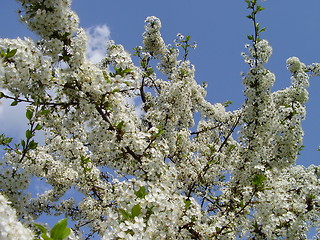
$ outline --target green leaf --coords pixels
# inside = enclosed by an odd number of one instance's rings
[[[115,89],[111,92],[113,93],[120,92],[120,89]]]
[[[27,130],[26,131],[25,135],[27,139],[30,139],[35,135],[33,134],[32,133],[29,129]]]
[[[147,195],[146,189],[143,185],[138,191],[135,191],[135,195],[139,198],[145,198],[146,194]]]
[[[116,128],[117,130],[121,130],[124,124],[124,121],[120,121],[117,125]]]
[[[6,95],[2,92],[0,92],[0,99],[4,97]]]
[[[81,165],[84,169],[84,171],[85,173],[91,170],[92,168],[93,167],[89,168],[88,169],[87,164],[91,162],[90,157],[81,156]]]
[[[138,204],[132,207],[134,208],[131,209],[131,213],[132,217],[133,218],[140,215],[141,211],[141,206]]]
[[[31,120],[33,116],[33,110],[32,112],[29,108],[26,112],[26,118],[29,120]]]
[[[254,40],[254,39],[253,35],[247,35],[247,38],[252,41]]]
[[[148,76],[152,75],[154,72],[153,68],[151,67],[147,69],[147,72]]]
[[[35,130],[41,130],[42,128],[43,127],[39,124],[37,124],[35,128]]]
[[[229,151],[230,151],[236,148],[236,145],[233,145],[233,144],[229,146]]]
[[[263,6],[257,5],[257,7],[256,11],[259,12],[263,10],[265,10],[265,8],[261,7]]]
[[[38,228],[42,234],[41,233],[41,238],[44,240],[55,240],[51,238],[47,235],[47,229],[43,226],[39,224],[34,223],[34,226]]]
[[[185,209],[188,209],[191,204],[191,201],[190,200],[186,200],[184,201],[185,205]]]
[[[260,33],[265,31],[266,29],[266,27],[263,28],[259,30]]]
[[[33,140],[31,141],[30,142],[28,146],[29,146],[29,149],[33,150],[37,148],[38,144],[38,143]]]
[[[20,143],[23,148],[25,148],[25,144],[26,145],[24,140],[20,140],[22,141]]]
[[[253,17],[250,13],[250,15],[245,16],[249,19],[253,19]]]
[[[124,73],[129,73],[133,71],[133,69],[128,68],[122,71]]]
[[[15,106],[19,103],[17,102],[19,101],[15,100],[9,105],[11,106]]]
[[[303,145],[301,145],[299,149],[298,155],[302,155],[301,154],[300,152],[303,151],[305,146]]]
[[[10,144],[13,138],[7,137],[3,134],[0,134],[0,145],[5,145]]]
[[[81,156],[81,164],[86,164],[91,162],[90,157]]]
[[[51,239],[53,238],[46,236],[48,235],[44,233],[40,236],[44,239],[42,240],[54,240],[56,239]]]
[[[259,174],[255,175],[255,176],[252,181],[252,184],[256,186],[261,186],[266,179],[264,175],[262,174]]]
[[[70,228],[66,228],[61,234],[62,238],[60,239],[64,239],[70,235],[71,231],[71,229]]]
[[[153,206],[149,207],[147,207],[146,210],[146,220],[148,221],[151,215],[154,214],[153,208],[155,207]]]
[[[6,58],[10,58],[14,56],[16,54],[17,50],[18,49],[13,49],[11,50],[7,49],[7,51]]]
[[[232,105],[233,102],[229,100],[221,104],[225,107],[229,107],[228,106]]]
[[[242,201],[241,200],[239,204],[242,209],[244,206],[244,202]]]
[[[40,113],[43,115],[48,115],[50,112],[51,111],[47,109],[43,109],[43,111],[42,109]]]
[[[5,51],[2,49],[0,49],[0,57],[5,57],[6,55]]]
[[[63,219],[56,223],[55,225],[50,231],[50,236],[55,240],[62,240],[68,236],[69,236],[70,232],[70,228],[67,228],[67,219]]]
[[[43,226],[39,224],[34,223],[34,227],[35,225],[42,233],[46,233],[47,231],[47,229]]]
[[[131,216],[123,209],[119,209],[119,211],[123,217],[127,220],[130,220],[131,218]]]
[[[120,68],[114,68],[116,72],[115,75],[119,74],[119,76],[122,71],[122,69]]]

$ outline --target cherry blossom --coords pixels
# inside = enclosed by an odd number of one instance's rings
[[[305,65],[296,57],[290,57],[287,61],[287,67],[291,75],[291,86],[282,90],[271,91],[277,76],[265,66],[272,54],[272,48],[267,40],[261,39],[260,35],[264,30],[256,21],[256,14],[264,9],[255,1],[247,0],[248,9],[252,11],[248,18],[253,21],[255,34],[248,37],[247,53],[242,54],[249,69],[243,76],[245,101],[239,109],[232,111],[228,110],[227,103],[213,103],[207,102],[205,85],[199,85],[195,79],[195,67],[188,57],[189,49],[195,48],[196,44],[190,44],[190,37],[179,34],[173,45],[166,43],[161,34],[161,21],[156,16],[147,17],[141,46],[136,47],[133,55],[121,45],[111,41],[107,43],[106,54],[100,63],[92,63],[86,56],[87,37],[84,29],[79,26],[78,16],[71,9],[71,0],[19,0],[21,20],[31,30],[40,36],[38,41],[29,38],[0,39],[0,76],[1,98],[12,105],[25,104],[28,124],[24,139],[13,139],[9,136],[1,135],[0,142],[5,151],[0,167],[0,231],[3,239],[32,239],[33,225],[42,214],[63,215],[73,221],[71,239],[81,239],[82,229],[89,229],[87,235],[98,235],[103,239],[282,239],[305,239],[310,227],[319,228],[320,204],[320,170],[318,166],[303,167],[296,164],[296,159],[302,147],[303,131],[301,124],[306,114],[305,104],[308,100],[309,77],[319,75],[320,63]],[[50,187],[32,198],[27,188],[34,178],[43,181]],[[37,142],[35,137],[40,133],[44,135],[44,142]],[[70,191],[76,192],[76,198],[70,197]]]

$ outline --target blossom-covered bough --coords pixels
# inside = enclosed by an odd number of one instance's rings
[[[256,22],[256,14],[263,9],[255,0],[246,0],[251,13],[247,17],[253,21],[255,33],[249,37],[248,53],[243,55],[250,68],[243,76],[246,100],[240,109],[227,112],[225,104],[212,104],[205,100],[206,88],[197,84],[194,78],[194,67],[188,59],[188,50],[196,46],[190,43],[190,37],[179,34],[174,46],[166,45],[160,34],[161,23],[157,17],[147,17],[143,38],[143,45],[136,48],[135,54],[141,63],[137,66],[122,46],[110,41],[107,46],[107,54],[101,63],[93,64],[86,59],[86,33],[78,24],[78,17],[70,8],[71,0],[18,0],[21,4],[21,20],[41,38],[36,42],[30,39],[0,39],[0,73],[1,99],[12,101],[11,105],[27,104],[26,117],[29,123],[23,139],[14,145],[11,137],[2,134],[0,141],[6,152],[1,162],[0,189],[0,232],[1,239],[33,239],[29,228],[36,234],[35,220],[43,214],[63,214],[74,222],[72,238],[80,238],[84,227],[89,228],[83,237],[88,239],[96,233],[104,239],[305,239],[310,227],[319,228],[320,200],[320,170],[318,166],[303,167],[294,164],[303,142],[301,123],[305,116],[305,104],[308,99],[308,80],[310,75],[320,75],[320,64],[307,66],[294,57],[287,59],[287,66],[292,75],[290,87],[274,92],[270,91],[276,77],[265,66],[273,50],[266,40],[260,39],[260,33],[265,30]],[[51,185],[51,189],[32,199],[27,191],[31,178],[39,178]],[[79,201],[64,198],[69,189],[77,190]],[[34,138],[39,130],[45,133],[44,143],[37,143]],[[141,107],[132,105],[132,98],[141,101]],[[195,113],[200,113],[200,119],[195,120]]]

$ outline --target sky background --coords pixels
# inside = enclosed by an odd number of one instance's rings
[[[233,102],[231,109],[239,108],[244,101],[242,80],[239,73],[248,71],[248,67],[244,62],[240,52],[245,51],[244,45],[249,42],[246,36],[253,33],[252,23],[245,16],[249,14],[244,0],[201,0],[197,1],[185,0],[163,0],[159,1],[141,0],[132,1],[126,0],[109,1],[105,0],[74,0],[72,6],[80,18],[80,25],[88,30],[92,40],[89,49],[89,56],[95,60],[103,53],[105,40],[110,39],[124,46],[127,51],[133,53],[133,48],[141,44],[145,18],[153,15],[159,17],[162,22],[162,35],[165,40],[166,44],[173,43],[177,33],[191,36],[198,46],[195,50],[190,50],[189,58],[196,68],[196,80],[200,83],[205,81],[209,84],[207,98],[211,103],[229,101]],[[270,71],[276,74],[276,82],[274,90],[282,89],[290,85],[290,75],[286,68],[286,59],[292,56],[297,56],[306,64],[320,61],[320,0],[268,0],[261,5],[267,9],[258,15],[258,22],[268,29],[262,34],[262,38],[267,39],[273,48],[273,54],[267,66]],[[319,132],[320,94],[320,78],[310,78],[310,99],[307,105],[307,117],[303,124],[305,133],[304,149],[298,159],[298,163],[307,166],[311,164],[319,164],[320,152],[316,151],[320,143]],[[35,38],[18,19],[17,11],[20,6],[13,0],[1,0],[0,13],[0,38],[12,38],[28,36]],[[5,102],[0,107],[0,131],[12,136],[23,136],[25,131],[25,120],[23,107],[8,107]]]

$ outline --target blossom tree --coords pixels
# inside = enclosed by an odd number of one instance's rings
[[[190,42],[190,37],[179,34],[174,46],[165,43],[160,33],[161,23],[157,17],[147,17],[142,45],[135,48],[134,56],[140,61],[137,65],[123,46],[110,41],[107,46],[107,54],[99,64],[92,64],[86,57],[86,33],[79,25],[78,17],[70,8],[71,0],[18,0],[21,4],[21,21],[40,37],[36,42],[30,39],[0,39],[0,83],[2,100],[11,101],[11,105],[26,104],[26,116],[29,125],[23,140],[14,140],[9,136],[1,135],[0,142],[6,152],[1,162],[0,189],[0,239],[64,239],[69,233],[54,236],[55,230],[50,231],[51,236],[38,234],[37,227],[45,234],[45,228],[33,223],[43,214],[64,215],[74,223],[69,239],[91,238],[95,234],[107,239],[305,239],[310,228],[319,228],[320,204],[320,170],[318,166],[305,167],[294,164],[302,146],[303,131],[300,124],[305,116],[305,104],[308,99],[308,80],[310,76],[320,75],[320,64],[305,65],[295,57],[287,59],[287,66],[292,75],[290,87],[274,92],[270,91],[276,77],[265,66],[272,52],[269,42],[260,38],[264,30],[257,21],[257,14],[264,9],[256,0],[245,0],[250,13],[247,17],[254,23],[254,34],[247,36],[250,42],[243,56],[250,69],[243,76],[245,101],[240,109],[233,111],[226,110],[227,103],[212,104],[205,99],[206,93],[205,86],[198,85],[194,77],[194,67],[188,59],[188,51],[196,46]],[[32,199],[28,191],[28,186],[32,178],[43,179],[52,188]],[[81,199],[65,198],[66,192],[71,189],[76,190]],[[36,143],[35,136],[39,131],[45,134],[44,142]],[[84,228],[88,229],[85,234],[81,236]]]

